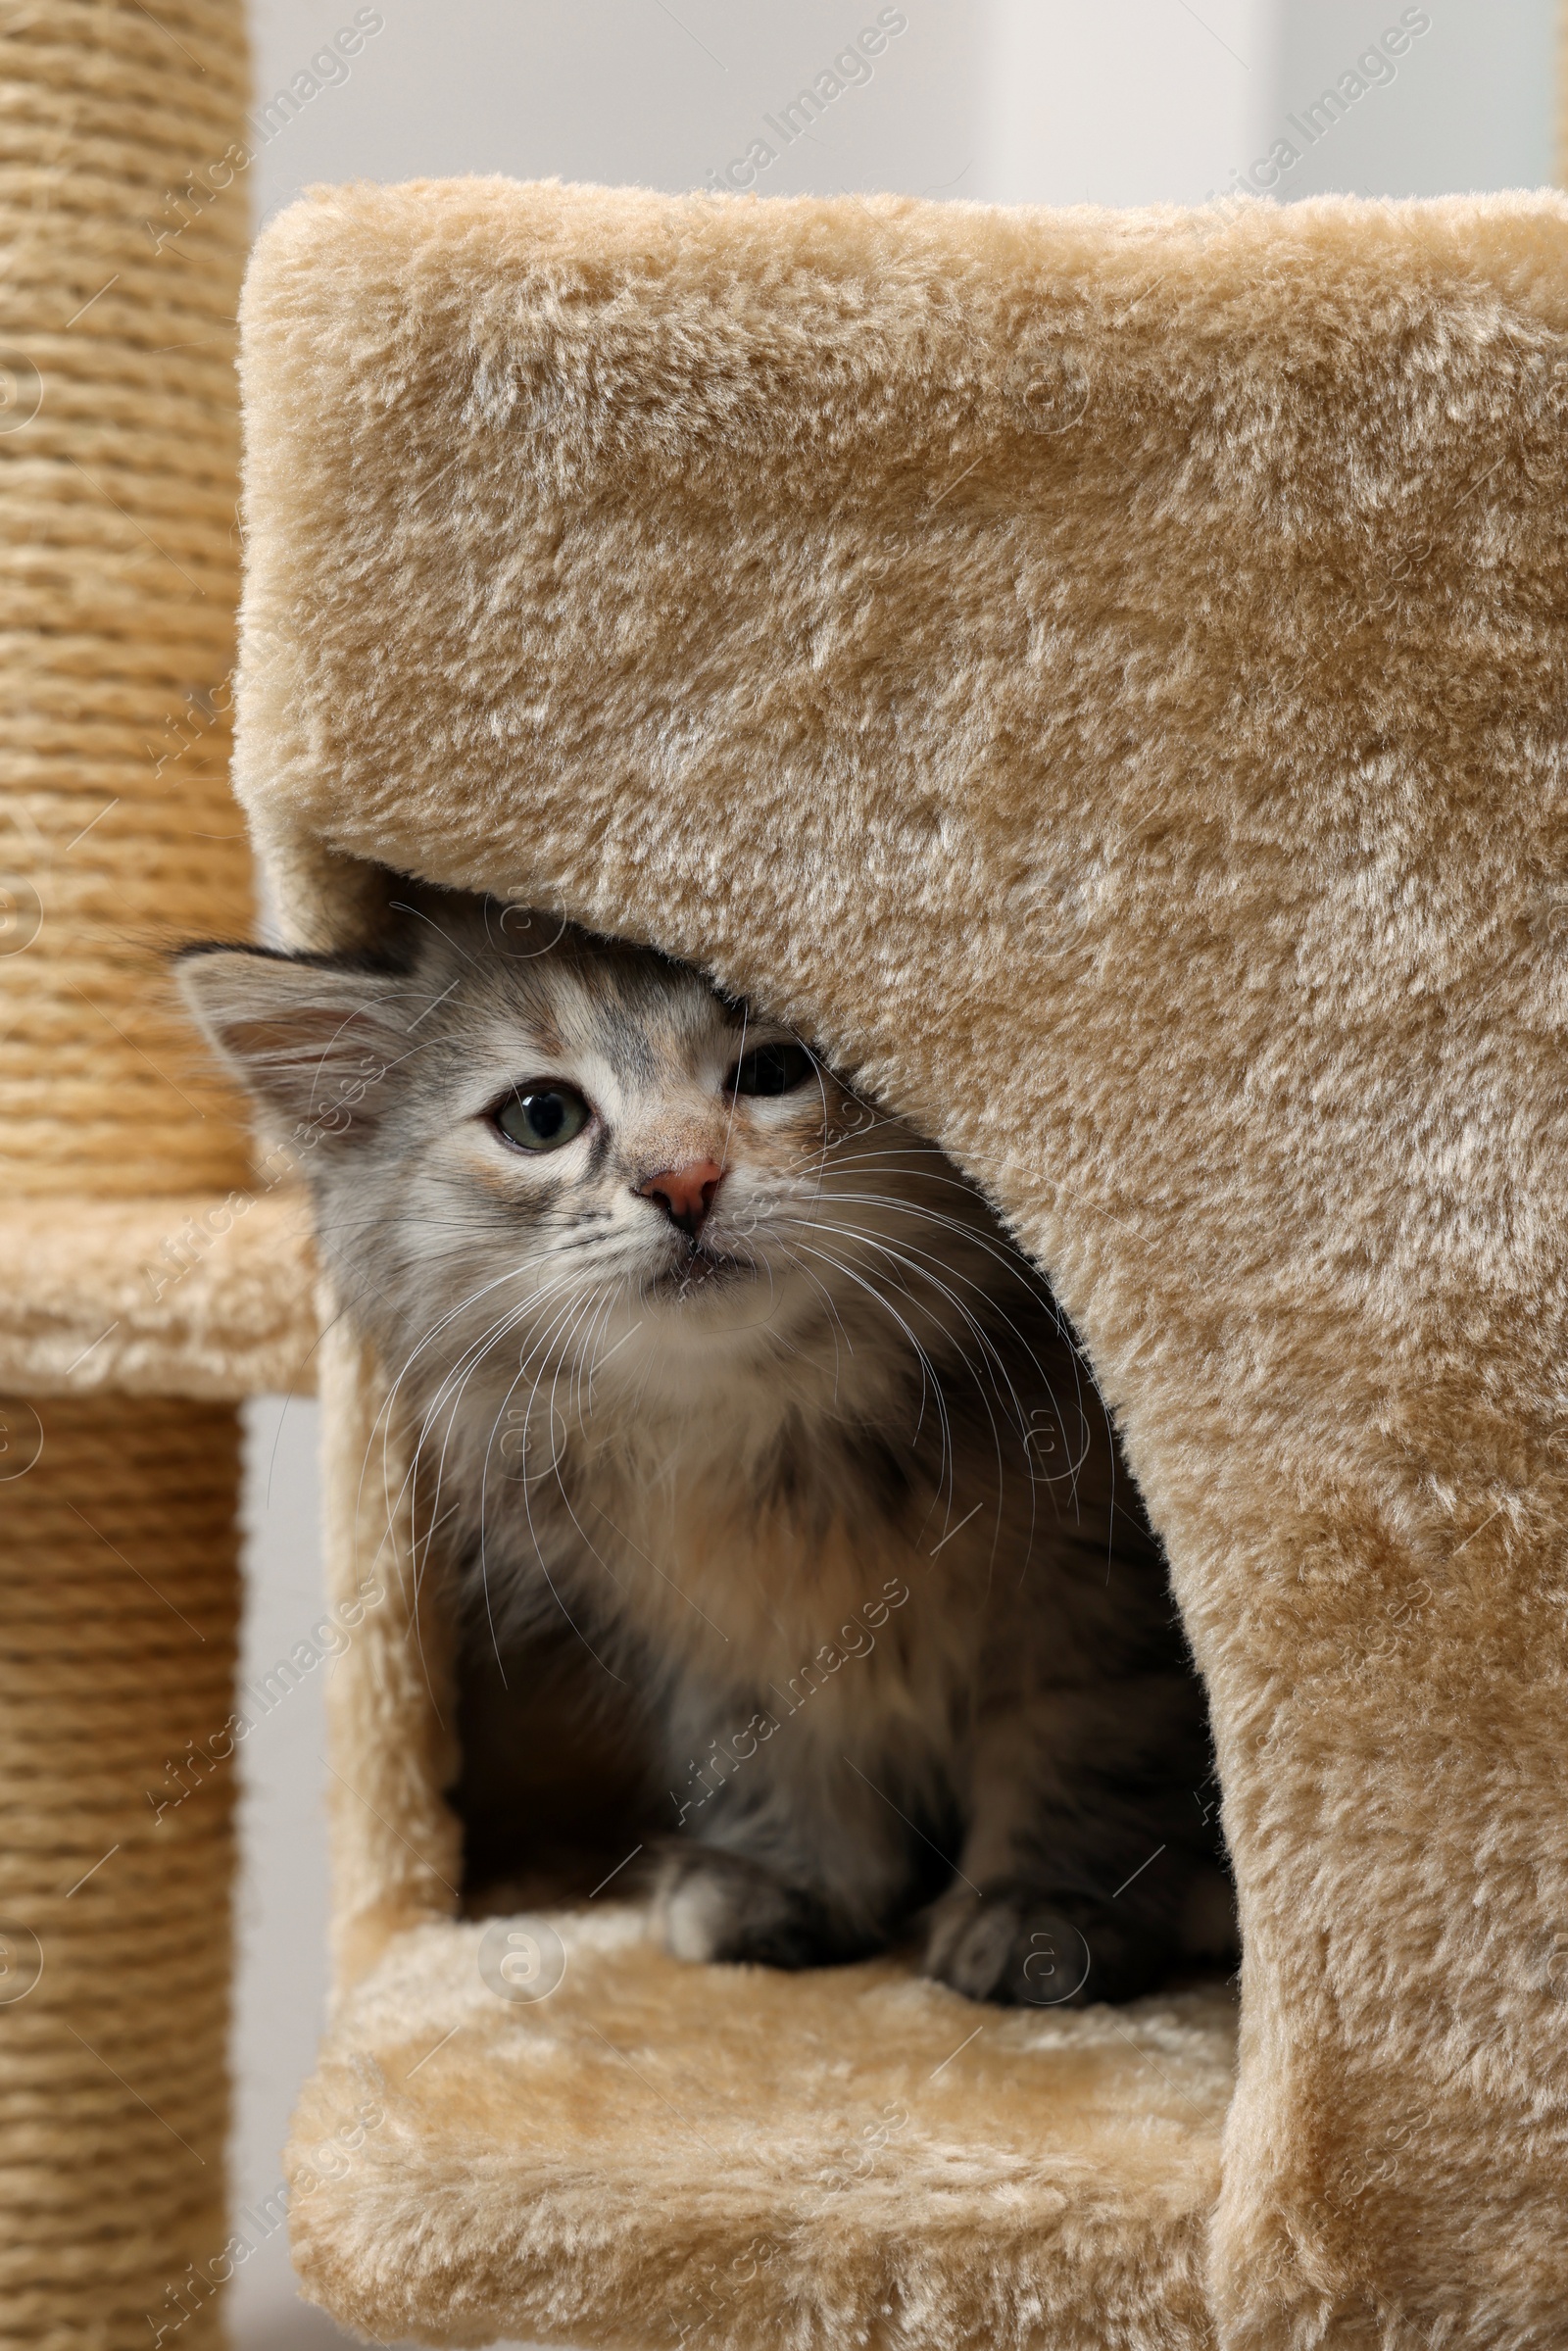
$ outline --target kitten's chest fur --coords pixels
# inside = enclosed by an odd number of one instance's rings
[[[605,1406],[557,1427],[551,1475],[530,1497],[525,1530],[512,1507],[510,1555],[524,1580],[536,1548],[604,1632],[628,1638],[645,1658],[762,1702],[801,1689],[803,1675],[820,1691],[822,1651],[856,1666],[842,1704],[856,1714],[922,1718],[936,1732],[950,1717],[954,1692],[971,1674],[983,1619],[972,1523],[942,1539],[971,1505],[961,1464],[953,1494],[930,1447],[904,1427],[914,1415],[882,1397],[874,1417],[819,1409],[796,1396],[761,1396],[741,1386],[695,1405]]]

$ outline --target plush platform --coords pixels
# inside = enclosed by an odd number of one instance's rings
[[[530,1964],[536,1939],[565,1967],[547,1998],[513,2003],[486,1981],[483,1924],[421,1927],[402,1935],[343,2006],[326,2057],[294,2122],[290,2216],[296,2259],[338,2314],[368,2330],[480,2345],[504,2330],[551,2343],[585,2336],[633,2351],[670,2341],[810,2347],[1141,2343],[1205,2342],[1204,2246],[1234,2069],[1235,1998],[1217,1985],[1084,2016],[984,2011],[891,1961],[793,1978],[755,1968],[690,1969],[651,1942],[637,1908],[511,1917]]]
[[[243,1185],[226,1194],[187,1194],[128,1202],[82,1200],[10,1203],[0,1215],[0,1289],[7,1301],[0,1341],[0,1390],[19,1395],[116,1393],[237,1399],[257,1393],[308,1393],[314,1388],[317,1317],[308,1207],[296,1190],[268,1194]]]

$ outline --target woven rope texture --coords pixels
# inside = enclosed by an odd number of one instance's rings
[[[193,2311],[177,2336],[182,2346],[218,2339],[211,2266],[228,2235],[223,2209],[231,1818],[234,1510],[239,1449],[233,1411],[175,1399],[53,1399],[1,1405],[11,1468],[33,1465],[0,1483],[0,1538],[9,1566],[0,1583],[0,2345],[120,2351]]]
[[[238,548],[233,318],[249,224],[248,189],[224,154],[241,151],[245,55],[239,0],[184,0],[152,16],[125,1],[53,0],[50,8],[13,12],[0,68],[6,161],[0,171],[0,237],[9,275],[0,352],[0,1167],[4,1192],[118,1196],[228,1187],[244,1170],[236,1129],[165,983],[157,952],[172,938],[247,927],[249,859],[226,781]],[[230,183],[202,201],[214,166]]]
[[[240,0],[55,0],[10,14],[0,39],[0,238],[8,268],[0,361],[0,1200],[57,1203],[56,1229],[37,1246],[58,1261],[86,1231],[88,1204],[220,1192],[244,1181],[243,1139],[171,998],[160,954],[172,938],[246,927],[249,859],[225,782],[238,539],[233,318],[250,219],[241,144],[246,63]],[[231,1406],[109,1396],[0,1406],[0,2345],[113,2351],[172,2335],[189,2351],[219,2340],[224,2200],[232,1837],[223,1732],[232,1703],[239,1432]]]

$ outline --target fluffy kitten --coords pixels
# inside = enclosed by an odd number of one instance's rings
[[[460,1547],[484,1641],[565,1622],[597,1674],[637,1693],[669,1824],[658,1898],[666,1942],[681,1956],[800,1966],[872,1951],[918,1918],[928,1971],[972,1996],[1042,2002],[1128,1997],[1229,1931],[1202,1701],[1177,1628],[1162,1562],[1088,1375],[1044,1285],[947,1157],[839,1082],[796,1037],[668,961],[462,894],[415,891],[384,960],[199,947],[181,957],[182,987],[209,1039],[301,1150],[325,1262],[418,1423],[425,1507]]]

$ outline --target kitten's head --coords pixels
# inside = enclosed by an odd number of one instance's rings
[[[262,1104],[268,1124],[313,1186],[321,1250],[362,1323],[401,1361],[417,1351],[443,1380],[463,1361],[586,1358],[643,1386],[675,1380],[695,1396],[758,1349],[797,1355],[808,1328],[886,1320],[869,1292],[921,1286],[903,1229],[935,1215],[975,1245],[986,1214],[939,1152],[858,1100],[792,1032],[720,996],[695,971],[480,897],[420,890],[404,901],[401,930],[384,959],[280,955],[253,948],[192,948],[179,959],[182,991],[210,1041]]]

